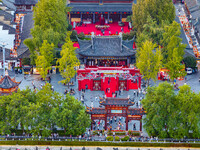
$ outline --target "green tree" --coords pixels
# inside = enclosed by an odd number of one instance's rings
[[[180,90],[176,97],[177,97],[176,100],[178,105],[177,105],[178,115],[176,116],[178,120],[176,125],[177,127],[176,133],[174,133],[175,137],[178,138],[185,138],[183,137],[192,138],[200,138],[200,125],[199,127],[200,115],[199,109],[200,107],[200,95],[193,92],[191,90],[190,86],[187,85],[179,86]]]
[[[157,74],[161,66],[162,55],[161,54],[161,50],[160,48],[154,49],[156,48],[156,44],[154,44],[150,41],[145,41],[147,42],[143,43],[142,47],[137,50],[136,66],[140,69],[140,73],[143,75],[144,79],[148,81],[148,84],[146,85],[149,85],[149,80],[151,79],[156,80]],[[154,51],[155,49],[155,53]]]
[[[196,58],[192,56],[188,56],[184,58],[183,61],[185,64],[186,68],[189,68],[187,67],[191,68],[195,68],[197,64],[196,59]]]
[[[133,3],[132,11],[132,15],[133,27],[140,33],[143,31],[144,27],[144,26],[147,22],[147,19],[149,15],[153,20],[155,20],[159,26],[163,21],[165,21],[171,23],[172,23],[175,18],[175,8],[171,0],[138,0],[136,4]]]
[[[68,22],[67,21],[67,15],[66,0],[40,0],[36,5],[34,8],[34,16],[33,14],[34,20],[34,27],[32,31],[33,32],[37,32],[39,31],[34,29],[37,29],[38,27],[43,31],[45,31],[51,29],[56,33],[57,32],[60,37],[60,39],[64,40],[65,36],[65,34],[67,31]]]
[[[46,40],[45,39],[40,49],[39,50],[39,54],[37,56],[36,66],[39,71],[39,72],[43,79],[45,79],[47,75],[49,69],[50,71],[52,64],[53,60],[53,56],[54,44],[52,43],[53,44],[48,44]]]
[[[176,128],[176,121],[175,119],[178,114],[176,112],[177,107],[176,104],[176,96],[172,85],[166,82],[159,84],[158,88],[157,86],[152,87],[148,87],[146,96],[145,97],[142,101],[143,108],[145,109],[147,113],[145,118],[144,119],[144,123],[145,123],[144,127],[147,132],[150,136],[157,136],[161,138],[166,138],[173,137],[171,133],[173,133],[175,128]]]
[[[42,45],[43,41],[46,40],[49,44],[52,43],[57,47],[58,43],[62,43],[64,40],[66,35],[68,24],[67,18],[67,14],[70,10],[70,9],[66,7],[66,0],[40,0],[36,5],[34,8],[34,15],[33,13],[34,21],[34,27],[31,31],[32,38],[30,39],[25,39],[24,44],[29,48],[30,52],[31,64],[33,65],[37,64],[35,62],[37,58],[37,53]]]
[[[29,89],[27,87],[27,89],[20,91],[22,90],[18,90],[18,92],[14,93],[11,95],[10,96],[9,106],[8,104],[7,108],[7,119],[9,120],[10,124],[13,127],[17,127],[20,123],[21,128],[23,131],[24,133],[24,129],[28,129],[29,125],[32,125],[29,122],[29,117],[28,119],[27,115],[29,111],[29,107],[30,103],[35,103],[36,98],[35,97],[35,93]]]
[[[178,54],[181,58],[183,58],[185,47],[186,49],[186,45],[182,44],[182,39],[179,37],[181,33],[180,31],[181,29],[180,24],[175,21],[173,21],[173,23],[169,25],[166,25],[164,28],[163,39],[161,41],[162,47],[163,45],[162,52],[164,59],[165,64],[168,60],[168,56],[170,58],[172,55],[174,47],[175,48],[177,48]]]
[[[184,77],[186,74],[185,69],[185,65],[183,64],[181,64],[182,58],[180,54],[178,53],[179,47],[171,49],[174,51],[170,52],[172,51],[168,51],[169,57],[168,55],[168,59],[165,65],[165,67],[169,70],[168,74],[169,74],[171,80],[174,81],[174,79],[178,78],[179,77]]]
[[[7,107],[9,104],[10,99],[11,101],[11,97],[10,95],[8,96],[0,96],[0,117],[1,115],[0,120],[0,133],[3,134],[8,134],[12,133],[10,131],[11,126],[10,122],[7,118]]]
[[[67,95],[66,94],[66,98],[63,98],[60,106],[53,109],[54,115],[53,115],[55,118],[57,126],[60,127],[64,128],[65,135],[79,135],[83,134],[86,130],[87,126],[88,128],[90,124],[90,119],[88,114],[86,114],[85,109],[85,108],[80,101],[76,100],[73,96]]]
[[[55,92],[52,91],[51,86],[49,83],[46,83],[45,87],[44,85],[42,89],[36,93],[36,103],[32,104],[30,107],[30,112],[29,117],[32,118],[31,127],[31,132],[35,134],[40,134],[40,130],[42,130],[42,135],[47,137],[48,136],[50,135],[52,128],[53,130],[53,126],[56,123],[53,116],[52,110],[57,107],[61,104],[61,100],[62,96],[59,93]]]
[[[78,58],[77,59],[75,50],[76,48],[73,47],[73,44],[70,38],[71,32],[68,32],[67,35],[66,39],[66,43],[62,46],[62,49],[60,53],[61,57],[61,58],[57,60],[58,67],[61,74],[64,79],[65,80],[59,81],[62,83],[68,83],[73,76],[74,78],[74,76],[76,73],[75,67],[79,65],[80,64]]]
[[[30,54],[30,63],[31,65],[35,65],[35,61],[37,57],[35,49],[36,48],[34,42],[33,44],[33,40],[29,38],[24,40],[24,44],[29,48]]]

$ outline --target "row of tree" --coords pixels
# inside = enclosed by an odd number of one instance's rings
[[[169,70],[169,75],[172,82],[176,78],[186,76],[185,67],[182,63],[184,52],[186,45],[181,43],[182,39],[180,38],[181,30],[180,24],[174,21],[175,17],[175,9],[173,4],[171,0],[137,0],[137,4],[133,4],[133,14],[132,19],[134,28],[137,32],[137,45],[138,49],[137,52],[136,65],[140,70],[145,79],[149,82],[150,78],[156,80],[158,72],[160,68],[165,68]]]
[[[200,128],[199,124],[200,120],[200,114],[199,110],[200,106],[200,93],[194,93],[188,85],[179,86],[180,90],[177,94],[174,90],[172,85],[166,82],[159,84],[159,86],[149,87],[146,95],[142,102],[144,108],[147,112],[146,118],[144,118],[145,128],[148,134],[151,136],[163,138],[200,138]]]
[[[36,65],[39,72],[43,79],[45,79],[49,70],[51,70],[52,64],[57,64],[57,66],[61,72],[62,77],[65,79],[60,82],[64,83],[68,83],[73,76],[76,74],[75,67],[79,65],[79,61],[76,56],[75,49],[71,40],[70,39],[71,32],[68,31],[68,23],[67,14],[70,10],[66,5],[66,0],[40,0],[34,8],[34,15],[33,13],[34,21],[34,27],[31,31],[32,38],[27,39],[24,41],[25,45],[29,48],[30,52],[31,65]],[[58,56],[55,49],[62,45],[62,50]]]
[[[36,92],[36,93],[29,89],[24,90],[20,90],[16,93],[6,96],[1,96],[0,99],[0,134],[6,134],[11,133],[12,129],[16,129],[20,125],[22,130],[36,135],[41,134],[46,137],[50,135],[53,129],[57,127],[63,128],[66,135],[80,135],[84,133],[86,129],[90,124],[90,120],[89,115],[85,113],[85,108],[80,101],[76,100],[73,96],[66,95],[65,97],[51,90],[51,86],[47,83],[41,90]]]

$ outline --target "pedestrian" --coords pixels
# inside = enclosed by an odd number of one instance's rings
[[[117,92],[115,92],[116,98],[117,96]]]
[[[119,88],[119,96],[121,94],[121,90]]]
[[[137,98],[139,96],[139,92],[137,90]]]
[[[95,100],[96,101],[98,101],[98,97],[96,95]]]

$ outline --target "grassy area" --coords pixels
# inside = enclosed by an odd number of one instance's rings
[[[116,143],[112,142],[94,142],[70,141],[0,141],[0,145],[47,145],[51,146],[55,145],[60,146],[116,146],[114,147],[118,146],[127,147],[125,146],[132,147],[182,147],[199,148],[200,146],[200,144],[196,143],[151,143],[133,142],[125,142],[121,143],[121,142]]]

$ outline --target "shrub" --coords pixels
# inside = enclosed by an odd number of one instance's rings
[[[115,141],[120,141],[120,139],[117,135],[115,138]]]
[[[67,30],[70,31],[72,30],[72,26],[73,25],[69,24]]]
[[[120,135],[118,136],[122,135],[126,135],[126,132],[115,132],[115,135]]]
[[[82,32],[78,34],[78,38],[80,39],[84,39],[85,37],[84,33]]]
[[[113,134],[111,130],[108,130],[108,135],[112,135]]]
[[[133,136],[140,136],[140,133],[139,132],[135,132],[130,130],[128,131],[128,135]]]
[[[129,140],[129,136],[126,136],[120,140],[124,141],[128,141]]]
[[[113,141],[115,139],[111,136],[109,136],[105,139],[108,141]]]
[[[76,35],[77,37],[77,32],[74,30],[73,29],[71,36],[70,34],[70,39],[71,37],[72,42],[77,42],[77,38]]]

